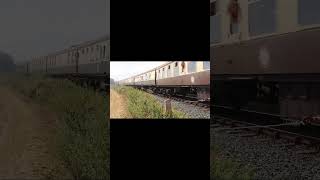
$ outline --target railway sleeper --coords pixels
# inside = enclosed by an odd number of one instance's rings
[[[270,137],[266,138],[263,138],[258,140],[258,142],[266,142],[270,141]]]
[[[248,132],[250,133],[242,134],[241,133],[240,137],[253,137],[258,135],[256,133]]]
[[[283,147],[287,148],[295,146],[296,144],[292,142],[287,142],[289,143],[284,143],[276,145],[273,146],[277,147]]]
[[[312,145],[313,143],[313,141],[305,138],[300,138],[300,143],[306,145]]]
[[[295,143],[293,144],[296,144],[296,137],[291,136],[289,135],[284,134],[283,133],[282,138],[289,140],[288,141]]]
[[[270,130],[265,129],[263,132],[265,132],[263,133],[269,136],[273,139],[279,139],[280,138],[280,134],[281,133]]]
[[[239,134],[245,132],[242,130],[229,130],[227,131],[226,132],[226,133],[231,134]]]
[[[209,128],[217,128],[222,126],[218,124],[214,124],[209,126],[211,127]]]
[[[304,155],[307,154],[315,154],[319,153],[319,151],[314,149],[308,149],[310,150],[305,150],[297,151],[296,154]]]

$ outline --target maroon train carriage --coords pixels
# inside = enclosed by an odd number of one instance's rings
[[[172,61],[153,69],[130,78],[121,81],[118,83],[125,85],[133,86],[141,89],[150,90],[154,92],[159,93],[170,95],[178,95],[186,97],[194,98],[200,101],[210,101],[210,61]]]
[[[320,1],[314,0],[307,1],[303,0],[292,0],[292,3],[286,3],[281,0],[238,0],[239,7],[237,12],[238,16],[234,21],[230,13],[224,13],[229,4],[229,1],[221,0],[210,0],[211,4],[211,15],[210,19],[211,29],[211,60],[213,64],[214,96],[216,104],[231,103],[233,106],[255,108],[259,111],[272,112],[280,113],[283,116],[291,118],[307,118],[320,116],[320,60],[319,62],[320,48],[319,44],[320,38],[320,13],[319,9]]]
[[[81,43],[59,51],[42,56],[33,57],[31,60],[23,64],[17,71],[22,73],[31,74],[40,73],[51,77],[62,78],[67,78],[85,86],[92,86],[95,88],[106,89],[109,83],[109,76],[110,46],[110,42],[109,37],[105,36],[94,40]]]

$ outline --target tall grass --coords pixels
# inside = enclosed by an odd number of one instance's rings
[[[151,95],[143,91],[135,89],[131,87],[121,86],[116,86],[112,88],[115,90],[126,97],[128,101],[128,108],[129,112],[133,118],[186,118],[186,116],[182,113],[173,109],[172,115],[164,113],[164,109],[162,105]]]
[[[110,179],[109,174],[110,174],[109,159],[110,144],[109,139],[108,114],[107,97],[97,93],[91,90],[82,88],[67,80],[49,79],[39,75],[32,76],[13,76],[5,82],[19,92],[33,99],[39,103],[46,104],[59,114],[60,120],[58,124],[58,131],[56,140],[58,147],[60,157],[65,163],[73,175],[75,179]]]
[[[246,166],[247,167],[242,167],[240,164],[235,162],[230,159],[224,159],[219,157],[219,153],[220,149],[219,148],[215,146],[216,147],[211,147],[210,152],[210,179],[213,180],[248,180],[253,179],[254,175],[254,173],[252,169]]]

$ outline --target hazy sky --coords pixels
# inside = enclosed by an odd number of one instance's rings
[[[54,51],[63,49],[77,43],[98,38],[106,35],[110,35],[110,0],[23,0],[0,0],[0,50],[9,53],[14,57],[16,61],[22,61],[36,55],[43,55]]]
[[[116,81],[120,80],[145,72],[163,64],[167,63],[169,61],[155,61],[149,62],[145,61],[127,62],[124,61],[122,62],[111,61],[110,64],[110,77]]]

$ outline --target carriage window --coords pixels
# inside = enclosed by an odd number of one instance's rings
[[[170,66],[169,64],[167,71],[167,77],[171,77],[171,71]]]
[[[182,71],[180,72],[184,72],[185,67],[185,63],[186,62],[182,61],[181,66]]]
[[[173,70],[174,72],[174,76],[178,76],[179,75],[179,71],[178,62],[177,63],[176,61],[175,66]]]
[[[301,25],[305,25],[320,24],[320,15],[319,11],[320,1],[318,0],[299,0],[298,3],[298,23]]]
[[[188,64],[188,73],[191,73],[196,71],[196,62],[194,61],[190,61]]]
[[[163,77],[164,78],[166,78],[166,75],[165,68],[163,68],[163,73],[162,71]]]
[[[268,33],[272,33],[276,31],[276,4],[275,0],[249,0],[249,32],[251,36],[255,36]]]
[[[103,49],[103,56],[105,59],[106,55],[106,46],[104,46]]]
[[[203,69],[205,70],[210,69],[210,61],[204,61],[203,64]]]
[[[216,43],[220,42],[221,38],[220,26],[221,22],[220,22],[221,17],[218,11],[218,1],[215,1],[210,4],[210,42],[212,43]]]
[[[67,62],[69,65],[70,54],[69,52],[67,58]]]
[[[210,5],[210,16],[212,16],[216,15],[216,2],[212,2]]]
[[[231,15],[230,13],[235,14],[239,14],[240,12],[240,7],[238,1],[239,0],[231,0],[229,3],[228,10],[231,18],[230,29],[230,34],[235,34],[239,32],[239,15],[237,16]],[[234,13],[237,12],[239,13]]]

